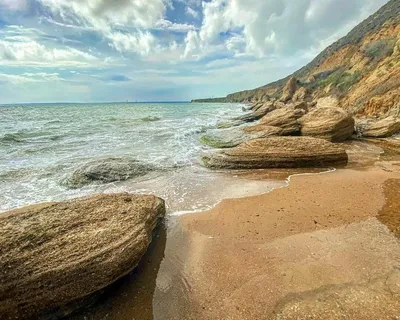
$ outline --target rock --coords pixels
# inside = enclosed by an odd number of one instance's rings
[[[295,109],[292,107],[286,107],[284,108],[278,109],[271,112],[262,118],[260,122],[261,125],[266,125],[276,127],[283,129],[282,135],[292,135],[300,132],[300,125],[298,119],[302,117],[306,112],[302,109]]]
[[[244,142],[249,140],[267,136],[272,135],[268,132],[256,131],[250,132],[246,132],[238,128],[230,128],[222,130],[213,130],[206,134],[200,137],[200,142],[208,146],[215,148],[231,148],[236,146]]]
[[[276,108],[273,103],[269,102],[263,104],[263,106],[258,108],[257,111],[251,112],[242,116],[234,118],[233,120],[235,121],[252,122],[256,121],[260,119],[267,114],[272,111]]]
[[[302,87],[300,87],[294,94],[292,98],[293,101],[296,102],[303,101],[307,98],[308,92],[306,88]]]
[[[214,169],[251,169],[274,168],[314,167],[325,167],[346,164],[348,160],[348,156],[343,148],[326,140],[308,137],[270,137],[259,139],[251,140],[231,149],[208,155],[203,156],[202,161],[205,166]]]
[[[155,170],[152,166],[143,164],[136,160],[128,158],[106,158],[88,162],[80,168],[75,171],[72,175],[63,182],[68,188],[79,188],[94,182],[109,183],[111,182],[128,180],[128,179],[145,175],[150,171]]]
[[[347,140],[353,133],[355,129],[355,122],[353,117],[341,108],[333,107],[320,107],[322,108],[317,108],[311,111],[300,119],[299,120],[301,127],[301,135],[310,136],[321,138],[334,142],[341,142]]]
[[[339,99],[336,97],[332,96],[328,96],[328,97],[319,98],[318,100],[313,103],[315,103],[317,108],[328,107],[339,107]]]
[[[285,103],[290,100],[291,100],[296,91],[297,85],[297,80],[295,77],[291,77],[288,81],[283,89],[282,95],[280,101],[284,102]]]
[[[243,131],[247,133],[256,133],[263,132],[264,134],[268,134],[268,136],[278,136],[282,135],[283,129],[276,127],[266,125],[258,124],[260,125],[250,126],[242,128]]]
[[[152,233],[159,221],[165,214],[165,205],[163,200],[154,196],[125,194],[114,194],[110,195],[102,195],[56,203],[46,203],[27,207],[0,214],[0,313],[2,319],[41,319],[49,314],[71,312],[72,306],[111,284],[134,269],[146,251],[152,239]]]
[[[389,137],[399,132],[400,132],[400,118],[392,116],[388,117],[373,123],[369,125],[362,131],[362,135],[365,137],[371,137],[380,138]]]

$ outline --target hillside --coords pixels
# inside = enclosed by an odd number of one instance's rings
[[[285,99],[282,95],[285,86],[291,78],[293,91],[297,91],[311,101],[326,96],[334,96],[338,98],[341,107],[355,114],[373,116],[385,113],[390,110],[400,110],[400,102],[400,0],[391,0],[379,10],[357,26],[345,36],[327,48],[306,66],[285,78],[252,90],[247,90],[231,94],[224,98],[193,100],[193,102],[249,102],[266,101],[272,99]]]

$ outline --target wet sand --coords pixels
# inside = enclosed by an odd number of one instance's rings
[[[393,319],[400,314],[400,242],[390,230],[375,218],[387,224],[392,231],[398,232],[399,224],[398,198],[400,185],[400,170],[393,171],[387,163],[379,163],[377,167],[361,171],[346,169],[322,175],[293,177],[289,186],[264,195],[240,200],[225,200],[212,210],[194,215],[187,215],[181,218],[182,228],[189,234],[190,250],[186,275],[192,284],[192,293],[201,306],[192,313],[191,319]]]
[[[211,210],[172,218],[166,235],[150,249],[141,265],[130,278],[124,278],[104,295],[103,300],[72,319],[242,319],[396,319],[400,317],[400,261],[399,220],[400,168],[397,158],[381,156],[379,150],[374,149],[365,156],[353,148],[350,167],[330,173],[292,176],[289,184],[264,195],[224,200]],[[268,172],[236,173],[247,177],[263,179]]]

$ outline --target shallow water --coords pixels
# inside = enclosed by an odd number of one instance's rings
[[[207,209],[232,191],[235,197],[235,178],[229,178],[229,188],[224,188],[222,175],[216,175],[200,167],[199,160],[200,153],[207,148],[199,143],[199,136],[210,128],[214,128],[218,121],[223,121],[243,113],[240,104],[202,104],[174,103],[136,104],[123,103],[119,104],[72,104],[9,106],[0,107],[0,211],[45,201],[57,201],[95,193],[123,191],[153,193],[163,196],[170,206],[170,211],[177,211]],[[95,184],[74,190],[67,189],[62,183],[73,171],[89,161],[100,159],[106,157],[130,157],[158,167],[156,171],[138,179],[104,185]],[[263,192],[271,188],[265,183],[260,182],[248,187],[242,195],[247,195],[252,192]],[[243,184],[243,178],[237,182]]]

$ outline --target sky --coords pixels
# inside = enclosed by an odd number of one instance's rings
[[[254,88],[286,76],[309,62],[324,48],[346,34],[356,25],[385,4],[387,0],[149,0],[0,0],[0,104],[38,102],[94,102],[131,101],[185,101],[197,98],[224,96],[235,91]]]

